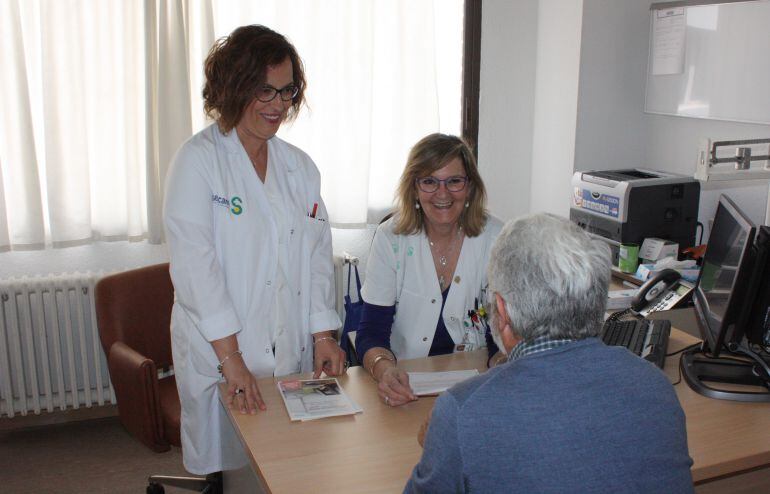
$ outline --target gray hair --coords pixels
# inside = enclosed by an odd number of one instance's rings
[[[598,335],[605,312],[611,265],[610,250],[606,244],[593,238],[572,222],[551,214],[540,213],[509,221],[501,231],[492,249],[488,269],[490,295],[497,291],[505,301],[512,330],[526,342],[541,336],[557,339],[581,339]]]

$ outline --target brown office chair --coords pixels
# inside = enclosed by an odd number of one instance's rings
[[[120,421],[130,434],[155,452],[168,451],[171,445],[180,446],[180,428],[181,408],[174,375],[159,378],[158,372],[170,369],[172,365],[170,323],[174,292],[169,273],[169,264],[165,263],[128,271],[103,278],[96,284],[95,297],[97,321],[101,342],[106,355],[110,375],[116,396]],[[163,484],[210,493],[221,493],[221,475],[211,475],[207,477],[177,477],[152,475],[149,479],[147,494],[163,494]]]

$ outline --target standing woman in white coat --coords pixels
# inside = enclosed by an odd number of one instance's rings
[[[254,378],[312,371],[334,376],[344,373],[345,356],[333,336],[341,324],[334,308],[333,270],[330,226],[320,192],[320,177],[314,162],[301,150],[275,136],[283,121],[294,118],[302,105],[305,85],[302,63],[294,47],[283,36],[261,25],[242,26],[215,44],[205,61],[204,111],[217,121],[189,139],[178,151],[168,173],[163,217],[170,251],[170,270],[175,292],[171,329],[175,374],[182,408],[181,435],[185,469],[199,475],[239,468],[247,461],[219,400],[218,383],[227,382],[226,403],[232,408],[250,414],[266,408]]]
[[[378,382],[379,395],[387,405],[396,406],[417,399],[410,386],[407,373],[397,367],[396,359],[406,359],[488,348],[491,366],[500,356],[487,328],[485,307],[486,269],[491,247],[501,228],[501,222],[487,215],[485,187],[478,172],[475,159],[469,146],[457,136],[432,134],[419,141],[410,152],[397,194],[397,207],[395,215],[377,228],[367,265],[366,277],[362,292],[364,305],[356,339],[356,352],[363,357],[363,365]]]

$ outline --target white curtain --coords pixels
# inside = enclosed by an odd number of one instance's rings
[[[152,243],[162,241],[161,209],[165,172],[175,150],[190,135],[208,124],[201,111],[202,63],[213,41],[241,24],[262,23],[284,34],[295,44],[306,65],[309,106],[295,123],[283,127],[279,135],[309,152],[322,171],[324,196],[334,225],[352,227],[371,222],[391,207],[394,190],[409,149],[420,137],[435,131],[459,133],[462,56],[462,0],[306,0],[293,2],[240,0],[1,0],[0,5],[0,183],[0,250],[73,245],[99,240],[148,238]]]

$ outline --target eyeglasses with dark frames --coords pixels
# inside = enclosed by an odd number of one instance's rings
[[[295,84],[291,84],[279,89],[267,84],[258,89],[255,96],[260,101],[266,103],[271,102],[279,94],[282,101],[290,101],[298,95],[299,89]]]
[[[468,181],[468,176],[454,176],[443,179],[439,179],[431,176],[418,178],[416,179],[416,183],[420,190],[427,193],[432,193],[437,191],[440,187],[441,183],[443,183],[448,191],[453,192],[460,192],[465,188]]]

